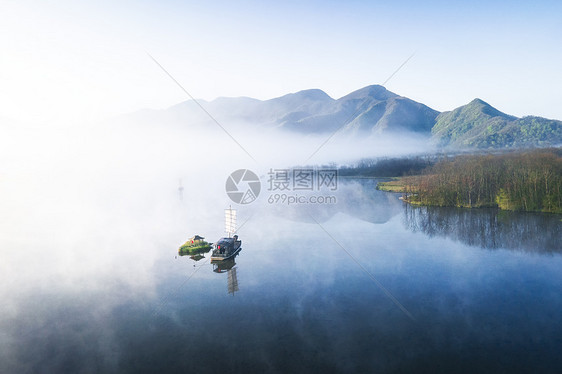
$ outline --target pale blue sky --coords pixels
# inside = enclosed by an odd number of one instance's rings
[[[386,86],[391,91],[424,103],[438,110],[450,110],[478,97],[508,113],[520,116],[530,114],[562,119],[562,5],[558,2],[477,2],[456,4],[444,1],[418,2],[414,1],[374,2],[348,1],[273,2],[253,1],[232,2],[224,1],[189,2],[179,1],[99,1],[83,2],[59,1],[2,1],[0,5],[0,116],[45,122],[64,120],[91,120],[144,108],[166,108],[188,98],[147,57],[145,51],[150,53],[196,97],[209,100],[221,96],[247,96],[266,99],[309,88],[320,88],[336,99],[365,85],[381,83],[415,51],[414,56]]]

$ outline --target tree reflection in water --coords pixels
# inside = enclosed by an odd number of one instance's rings
[[[468,245],[489,249],[514,249],[539,253],[562,252],[562,216],[553,214],[529,213],[523,213],[490,209],[475,209],[440,207],[423,207],[404,204],[404,225],[413,232],[421,232],[431,237],[440,236],[456,240]]]

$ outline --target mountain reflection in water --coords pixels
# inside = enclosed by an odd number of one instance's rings
[[[413,232],[421,232],[431,237],[440,236],[459,241],[467,245],[490,249],[514,249],[537,253],[562,252],[562,244],[560,240],[562,232],[562,222],[559,215],[535,213],[522,213],[489,209],[475,209],[440,207],[421,207],[404,204],[404,225]]]

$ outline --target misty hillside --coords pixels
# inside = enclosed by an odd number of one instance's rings
[[[346,133],[375,134],[407,131],[429,135],[438,112],[424,105],[393,93],[378,85],[373,85],[362,88],[336,100],[319,89],[306,90],[263,101],[246,97],[228,98],[219,98],[210,102],[199,100],[208,112],[221,123],[248,123],[255,126],[267,128],[279,128],[300,133],[330,133],[342,128]],[[187,101],[155,114],[142,112],[143,116],[150,116],[176,120],[192,124],[198,124],[210,121],[208,117],[194,101]]]
[[[263,130],[280,129],[296,134],[330,134],[340,129],[349,136],[357,136],[365,139],[382,135],[409,134],[422,139],[432,137],[433,142],[443,147],[458,148],[492,148],[554,146],[562,144],[562,122],[533,116],[519,118],[503,113],[480,99],[475,99],[468,104],[447,112],[440,113],[423,104],[389,91],[379,85],[371,85],[355,91],[338,99],[334,99],[319,89],[304,90],[268,100],[261,100],[245,97],[228,98],[222,97],[211,101],[197,100],[220,124]],[[209,125],[212,120],[195,102],[190,100],[176,105],[166,110],[154,111],[145,110],[135,113],[136,119],[156,123],[174,122],[184,126]]]
[[[529,117],[518,118],[501,112],[480,99],[475,99],[468,104],[451,111],[441,113],[438,117],[435,125],[432,130],[433,137],[439,145],[457,148],[461,147],[490,148],[543,146],[559,145],[562,141],[562,122],[538,117],[527,116]]]
[[[333,102],[320,113],[311,113],[296,120],[280,122],[280,125],[288,129],[301,132],[333,132],[342,127],[346,131],[362,134],[376,134],[392,132],[407,131],[419,133],[429,133],[439,112],[419,103],[393,93],[378,85],[372,85],[353,92]]]

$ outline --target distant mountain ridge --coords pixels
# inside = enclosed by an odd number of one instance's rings
[[[503,113],[480,99],[475,99],[466,105],[441,113],[425,105],[394,93],[379,85],[371,85],[352,92],[338,99],[334,99],[319,89],[309,89],[267,100],[260,100],[247,97],[228,98],[223,97],[210,101],[199,101],[214,118],[223,123],[248,123],[263,129],[274,128],[304,134],[332,133],[339,130],[351,136],[377,136],[383,134],[400,134],[405,132],[429,138],[439,146],[455,148],[498,148],[522,146],[553,146],[562,144],[562,121],[530,116],[519,118]],[[185,123],[197,124],[210,121],[208,115],[193,101],[186,101],[158,113],[144,113],[143,116],[172,119]]]
[[[321,90],[317,89],[306,90],[263,101],[246,97],[228,98],[218,98],[210,102],[200,101],[205,108],[218,120],[227,122],[248,121],[265,128],[277,128],[302,133],[330,133],[341,129],[347,133],[375,134],[404,131],[422,133],[428,136],[439,112],[419,103],[391,92],[378,85],[371,85],[355,91],[339,99],[334,99]],[[196,122],[208,120],[207,115],[192,101],[186,101],[170,108],[167,112],[175,118]]]

